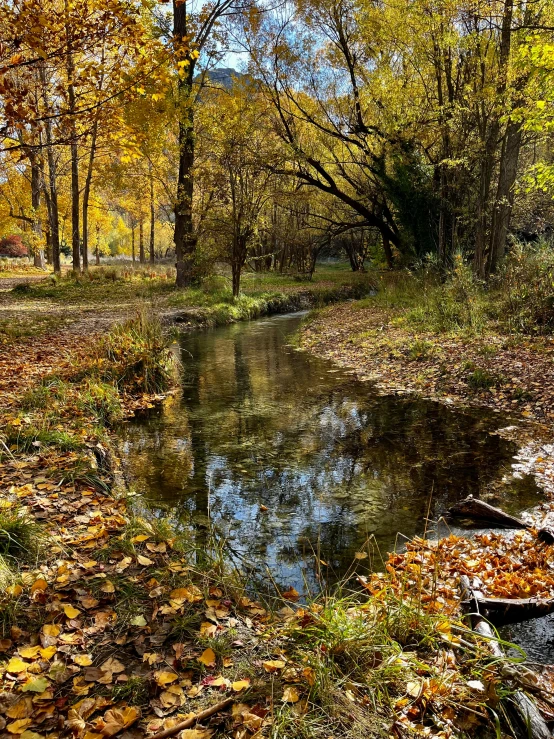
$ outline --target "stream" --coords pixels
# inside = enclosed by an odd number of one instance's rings
[[[300,593],[312,593],[345,575],[355,560],[359,568],[381,568],[386,553],[402,546],[407,537],[432,532],[434,524],[451,504],[472,493],[516,513],[535,504],[541,497],[531,477],[502,484],[517,447],[493,433],[507,422],[498,414],[481,410],[461,411],[429,401],[380,395],[367,383],[359,382],[334,365],[289,346],[304,316],[296,313],[184,335],[177,348],[182,366],[183,391],[161,408],[121,426],[120,434],[124,463],[133,489],[144,495],[150,506],[192,527],[201,547],[205,545],[209,522],[214,524],[227,540],[230,556],[262,581],[272,579],[282,587],[294,586]]]

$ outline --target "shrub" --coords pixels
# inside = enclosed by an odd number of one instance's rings
[[[489,389],[503,383],[503,378],[496,374],[492,373],[485,369],[476,368],[472,373],[468,375],[467,380],[469,386],[474,390]]]
[[[532,247],[516,244],[499,273],[495,276],[493,285],[496,293],[491,309],[496,318],[500,321],[511,331],[531,333],[549,333],[554,327],[554,251],[543,243]]]
[[[0,256],[5,257],[25,257],[29,256],[29,249],[23,242],[21,236],[15,234],[4,237],[0,240]]]
[[[0,509],[0,556],[18,558],[31,555],[36,552],[44,537],[41,526],[36,522],[34,518],[18,508]]]
[[[170,348],[170,340],[164,331],[160,320],[144,311],[139,311],[135,318],[113,328],[99,346],[101,357],[99,362],[101,379],[113,383],[130,393],[155,393],[164,392],[171,384],[175,358]]]

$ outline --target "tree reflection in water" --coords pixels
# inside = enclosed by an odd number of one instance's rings
[[[122,426],[121,433],[126,463],[136,489],[154,504],[172,507],[175,516],[191,516],[199,543],[204,545],[208,513],[225,534],[234,550],[263,571],[267,564],[281,583],[302,589],[318,587],[315,551],[328,565],[332,578],[345,573],[369,534],[374,536],[375,566],[380,564],[380,556],[395,547],[398,532],[409,537],[424,530],[427,512],[435,521],[451,503],[469,494],[484,495],[496,488],[508,470],[514,447],[491,432],[502,426],[503,418],[484,411],[461,412],[427,401],[378,395],[369,384],[357,382],[331,365],[286,346],[301,319],[298,315],[279,317],[186,336],[181,340],[184,388],[180,398],[170,400],[165,409]],[[532,481],[524,480],[505,486],[509,499],[502,504],[517,512],[535,500],[536,492]]]

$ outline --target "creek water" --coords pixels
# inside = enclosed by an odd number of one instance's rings
[[[280,587],[293,586],[301,592],[318,590],[324,579],[332,581],[345,575],[370,536],[370,556],[357,562],[360,566],[379,568],[388,552],[401,547],[406,538],[424,532],[452,503],[470,494],[483,496],[516,513],[537,502],[538,492],[530,478],[502,484],[516,447],[493,432],[507,423],[497,414],[480,410],[463,412],[431,402],[405,397],[380,396],[370,384],[359,382],[332,364],[296,350],[289,343],[301,324],[302,314],[291,314],[183,336],[177,348],[182,366],[183,390],[161,409],[121,426],[123,458],[132,486],[155,508],[191,527],[201,546],[205,544],[209,520],[224,534],[231,557],[267,581],[267,569]]]

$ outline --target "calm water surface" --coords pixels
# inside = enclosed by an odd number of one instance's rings
[[[490,496],[511,511],[520,511],[536,501],[535,485],[526,480],[500,486],[516,448],[492,433],[506,423],[496,413],[460,412],[429,401],[378,396],[372,388],[326,362],[297,351],[288,345],[302,318],[297,313],[184,336],[179,346],[184,386],[180,397],[170,400],[164,409],[124,425],[121,430],[126,468],[136,491],[143,493],[150,503],[192,524],[201,543],[210,519],[226,535],[232,555],[265,577],[268,567],[279,585],[313,590],[318,587],[317,553],[330,580],[343,575],[370,535],[373,555],[360,563],[379,567],[383,557],[407,538],[424,531],[427,516],[436,521],[449,505],[469,494]]]

